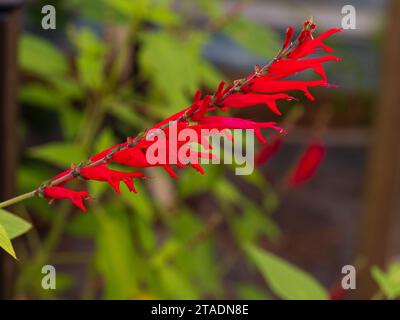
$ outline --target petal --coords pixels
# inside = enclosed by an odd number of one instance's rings
[[[243,94],[239,93],[235,93],[237,94],[233,94],[224,100],[224,106],[232,108],[239,108],[252,106],[260,104],[265,104],[270,110],[276,114],[281,115],[281,113],[277,107],[276,102],[278,100],[293,100],[294,98],[286,94],[278,94],[270,95],[250,93]],[[263,82],[262,85],[257,85],[258,89],[264,88],[265,84]],[[285,90],[275,90],[269,92],[276,92],[283,91]],[[257,84],[259,82],[253,82]]]
[[[289,184],[294,187],[302,184],[311,178],[315,173],[323,159],[325,154],[325,149],[323,145],[319,142],[315,142],[309,146],[300,159],[297,165],[292,173],[289,178]]]

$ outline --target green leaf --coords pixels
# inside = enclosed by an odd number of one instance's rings
[[[168,299],[199,299],[196,286],[188,280],[184,273],[168,265],[163,265],[159,270],[160,283],[161,283],[166,293]]]
[[[256,55],[264,57],[273,57],[280,48],[280,42],[276,33],[262,25],[245,19],[235,19],[224,27],[223,32],[225,35],[231,38],[237,43],[242,46],[250,52]]]
[[[104,77],[104,68],[106,49],[105,45],[89,28],[83,28],[73,34],[73,41],[78,50],[77,57],[77,63],[79,78],[81,82],[85,87],[98,90],[103,83]]]
[[[58,94],[67,100],[79,100],[83,99],[84,95],[84,90],[79,84],[77,80],[71,77],[67,76],[62,76],[64,77],[49,77],[48,80],[57,90]]]
[[[131,192],[126,188],[121,188],[121,196],[126,204],[142,219],[146,221],[152,221],[154,217],[155,213],[154,203],[151,199],[149,195],[143,187],[141,181],[135,181],[135,187],[139,194],[135,194]]]
[[[220,166],[211,164],[209,165],[205,165],[203,166],[207,174],[203,175],[199,175],[198,173],[193,170],[185,170],[180,173],[180,179],[178,180],[179,194],[182,198],[187,198],[194,195],[201,193],[207,192],[214,187],[215,181],[219,181],[220,176],[222,171]],[[192,183],[195,180],[200,182],[195,184]]]
[[[264,210],[260,210],[259,206],[250,202],[243,206],[243,210],[241,215],[232,217],[232,225],[234,229],[235,234],[240,242],[243,243],[256,241],[260,235],[265,235],[271,240],[276,239],[280,234],[279,228],[270,216],[266,215]]]
[[[60,98],[59,93],[53,89],[38,83],[31,83],[23,86],[19,91],[19,97],[21,101],[25,104],[47,109],[56,109],[65,105],[65,100]]]
[[[76,145],[74,144],[57,142],[53,142],[28,149],[28,154],[33,157],[42,160],[60,167],[68,167],[72,163],[77,163],[80,161],[85,160],[86,156],[85,152]]]
[[[189,248],[185,245],[199,234],[204,231],[207,227],[196,214],[188,209],[183,209],[168,222],[171,232],[171,238],[182,247],[172,254],[176,267],[190,279],[196,279],[197,284],[196,288],[200,295],[211,294],[217,295],[221,293],[222,284],[221,281],[221,273],[220,266],[214,262],[216,254],[212,233],[195,245]]]
[[[0,224],[0,247],[2,248],[14,258],[17,259],[16,256],[15,252],[9,237],[4,227]]]
[[[145,21],[168,26],[176,26],[181,21],[181,17],[172,9],[172,0],[137,0],[133,1],[119,0],[104,0],[105,2],[120,18],[119,22],[128,23],[133,21],[136,22]]]
[[[221,177],[219,180],[214,182],[213,191],[214,195],[218,198],[219,201],[226,203],[230,203],[235,204],[242,205],[248,202],[246,198],[243,195],[236,187],[234,184],[225,178]]]
[[[319,300],[327,299],[328,295],[326,291],[312,276],[284,260],[268,252],[262,250],[250,244],[245,246],[245,250],[249,256],[257,266],[264,278],[275,294],[284,299]]]
[[[236,288],[236,292],[240,300],[270,300],[271,298],[269,295],[260,288],[252,284],[243,283],[243,284],[238,285]]]
[[[116,211],[118,202],[113,202],[104,209],[100,205],[94,208],[98,222],[99,230],[96,234],[96,245],[97,243],[96,255],[98,268],[104,278],[105,286],[105,290],[104,294],[106,299],[128,299],[134,297],[138,292],[139,271],[138,269],[142,264],[138,261],[137,250],[134,248],[129,228],[129,221],[127,216],[122,210]]]
[[[182,39],[176,34],[158,31],[160,32],[146,32],[141,35],[141,39],[143,47],[139,55],[139,62],[141,67],[142,77],[151,81],[152,91],[152,99],[167,106],[168,107],[157,110],[157,116],[166,116],[175,111],[181,110],[182,106],[188,105],[194,94],[201,84],[212,85],[216,84],[215,77],[215,70],[205,62],[201,55],[201,49],[207,38],[205,34],[192,32],[186,39]]]
[[[98,231],[98,225],[97,221],[93,215],[87,214],[80,214],[72,217],[71,218],[67,226],[66,231],[70,234],[75,236],[84,237],[94,237]]]
[[[10,239],[13,239],[25,233],[31,228],[31,224],[14,214],[8,212],[2,209],[0,209],[0,225],[2,225],[6,231]]]
[[[120,121],[125,123],[129,125],[130,128],[135,127],[142,127],[145,122],[145,119],[138,114],[134,107],[124,103],[125,102],[115,100],[113,101],[109,101],[106,105],[107,109],[109,113]]]
[[[68,106],[68,107],[60,109],[59,110],[59,117],[64,136],[64,137],[70,141],[74,138],[75,138],[79,131],[81,124],[83,116],[82,112],[77,110],[70,106]]]
[[[376,266],[372,266],[371,273],[374,279],[378,284],[381,289],[384,293],[389,299],[395,299],[400,297],[400,262],[393,262],[389,267],[386,273]]]
[[[103,129],[96,140],[95,148],[95,152],[98,153],[102,151],[103,150],[107,149],[111,146],[115,144],[116,144],[116,139],[112,130],[108,128],[104,128],[106,129]]]
[[[46,40],[32,34],[27,33],[22,35],[19,45],[19,64],[22,69],[36,74],[45,78],[56,75],[65,75],[68,69],[68,64],[66,59],[62,52],[56,47]]]

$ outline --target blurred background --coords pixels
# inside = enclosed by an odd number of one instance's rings
[[[276,154],[267,157],[259,145],[256,171],[251,176],[235,176],[231,165],[208,165],[204,176],[189,170],[179,172],[180,180],[172,181],[160,168],[149,172],[153,179],[137,183],[138,195],[125,191],[119,196],[102,184],[90,182],[87,187],[96,199],[89,204],[88,213],[82,214],[65,202],[49,204],[43,199],[32,199],[6,209],[32,223],[32,230],[12,241],[19,261],[0,251],[0,290],[2,298],[29,299],[178,299],[219,298],[246,299],[315,298],[395,298],[400,296],[400,265],[396,261],[400,252],[398,200],[400,147],[398,140],[400,64],[400,7],[398,1],[226,0],[152,0],[84,0],[23,1],[1,0],[0,5],[0,32],[1,186],[0,193],[2,200],[34,189],[61,170],[142,130],[189,105],[197,88],[211,93],[221,80],[232,81],[252,72],[255,64],[265,65],[279,51],[287,27],[291,25],[300,31],[303,21],[313,15],[318,33],[341,26],[343,6],[351,4],[356,8],[356,29],[342,32],[327,41],[343,61],[326,65],[329,82],[338,85],[337,89],[312,89],[316,99],[283,106],[285,118],[277,118],[263,108],[249,108],[235,114],[251,119],[283,122],[290,130]],[[287,178],[315,138],[323,142],[327,154],[311,179],[295,186],[288,185]],[[55,265],[57,272],[57,290],[43,290],[41,269],[45,264]],[[352,264],[357,270],[357,290],[341,290],[342,268]],[[42,7],[49,4],[56,8],[56,29],[44,30]],[[85,183],[79,180],[74,189]]]

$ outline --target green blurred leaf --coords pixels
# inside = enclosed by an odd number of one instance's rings
[[[19,48],[19,64],[22,69],[36,74],[45,78],[57,75],[65,75],[68,69],[68,63],[63,53],[59,49],[43,38],[25,32],[20,39]]]
[[[75,236],[86,237],[94,237],[99,230],[97,220],[90,214],[80,214],[72,217],[68,224],[66,228],[66,231],[70,234]]]
[[[141,67],[142,75],[145,79],[151,79],[152,93],[152,98],[159,101],[165,100],[167,107],[157,111],[157,116],[169,116],[172,112],[181,110],[184,106],[188,105],[193,95],[203,82],[207,85],[215,85],[217,82],[215,74],[210,71],[211,66],[206,64],[201,56],[201,49],[207,38],[204,33],[192,33],[185,39],[181,39],[176,35],[162,31],[157,32],[147,32],[141,35],[142,49],[139,55],[139,62]],[[210,84],[210,79],[215,81]],[[203,69],[207,67],[207,72]]]
[[[18,193],[25,193],[31,191],[35,189],[39,186],[41,182],[45,181],[49,176],[54,175],[54,170],[49,170],[47,165],[43,164],[42,165],[38,165],[30,163],[19,167],[17,173],[17,177]]]
[[[147,121],[142,117],[141,117],[133,107],[123,102],[114,100],[115,101],[109,101],[106,105],[109,113],[115,117],[116,119],[129,125],[130,128],[141,127],[143,127],[143,124]]]
[[[296,299],[306,300],[315,299],[320,300],[327,299],[328,295],[326,291],[312,276],[284,260],[268,252],[262,250],[248,243],[244,248],[251,259],[252,259],[275,294],[284,299]]]
[[[137,213],[140,218],[146,221],[152,221],[155,213],[154,204],[150,198],[149,194],[145,190],[142,186],[142,183],[139,181],[135,181],[135,187],[139,193],[135,194],[133,193],[126,188],[121,188],[121,195],[129,207]]]
[[[56,109],[61,108],[65,106],[66,102],[65,100],[61,99],[59,93],[53,89],[46,86],[42,84],[36,83],[31,83],[25,85],[20,88],[19,93],[19,97],[23,104],[36,106],[41,108],[50,109]]]
[[[83,28],[73,33],[73,41],[77,49],[77,65],[80,82],[87,88],[97,90],[102,86],[104,79],[104,69],[106,49],[105,43],[101,42],[99,38],[88,28]]]
[[[174,12],[171,0],[137,0],[133,1],[119,0],[104,0],[110,9],[113,9],[120,18],[119,22],[124,23],[128,23],[133,21],[138,24],[141,21],[151,22],[167,26],[175,26],[179,24],[181,20],[180,16]]]
[[[14,214],[10,213],[3,209],[0,209],[0,223],[6,231],[10,239],[13,239],[25,233],[31,228],[31,224]]]
[[[395,299],[400,297],[400,262],[391,263],[386,273],[376,266],[372,266],[371,273],[374,279],[378,284],[381,289],[384,293],[389,299]]]
[[[72,100],[80,100],[83,98],[84,94],[83,88],[80,87],[79,84],[76,79],[72,78],[68,76],[63,76],[65,77],[49,77],[48,80],[57,90],[58,94],[67,100],[71,101]]]
[[[222,171],[218,165],[203,165],[206,175],[201,175],[193,170],[185,170],[180,173],[180,178],[178,181],[179,195],[184,198],[196,195],[204,192],[208,192],[213,186],[215,182],[219,180],[219,176],[221,175]],[[195,180],[199,182],[194,184],[192,182]]]
[[[155,249],[156,243],[156,234],[154,229],[154,225],[149,221],[144,219],[140,219],[136,215],[132,216],[132,220],[134,220],[134,225],[136,226],[137,234],[139,240],[143,248],[149,253],[150,253]]]
[[[269,300],[272,298],[265,291],[258,287],[252,284],[248,284],[244,283],[239,285],[236,288],[236,292],[240,300]]]
[[[243,204],[248,203],[248,201],[243,195],[236,187],[233,183],[229,181],[225,178],[221,177],[218,181],[214,181],[213,191],[219,201],[224,202],[222,203],[238,204],[245,205]]]
[[[197,292],[196,288],[185,276],[185,274],[174,268],[167,265],[165,265],[158,269],[160,281],[166,294],[168,299],[199,299],[199,296]]]
[[[0,224],[0,247],[2,248],[14,258],[17,259],[16,256],[15,252],[9,237],[4,227]]]
[[[95,147],[95,153],[98,153],[116,144],[116,139],[112,130],[108,128],[104,128],[98,136],[96,140]]]
[[[171,232],[171,239],[159,254],[163,258],[159,260],[174,261],[176,268],[177,266],[188,279],[196,279],[198,293],[202,295],[208,295],[213,294],[217,296],[221,293],[221,271],[215,261],[216,252],[214,250],[212,233],[198,242],[189,245],[194,238],[204,231],[207,227],[193,212],[188,209],[182,209],[174,218],[168,221],[169,228]]]
[[[68,107],[60,109],[59,108],[59,112],[60,116],[59,117],[64,135],[67,140],[71,141],[75,138],[79,131],[83,116],[83,113],[77,110],[72,107],[68,106]]]
[[[243,206],[243,211],[241,215],[236,215],[232,217],[234,230],[237,236],[241,243],[252,242],[256,241],[260,235],[264,235],[271,239],[276,239],[280,234],[280,229],[272,219],[256,205],[250,202]]]
[[[86,156],[85,152],[80,149],[77,145],[68,143],[56,142],[49,143],[28,149],[28,154],[33,157],[42,160],[60,167],[68,167],[72,163],[77,163],[80,161],[85,160]]]
[[[260,56],[269,58],[274,56],[280,50],[280,42],[276,33],[262,25],[246,19],[234,19],[223,28],[223,33],[227,36],[231,38],[240,45],[254,54]]]
[[[57,275],[57,291],[64,291],[70,288],[74,283],[75,282],[73,277],[71,274],[58,272]]]
[[[100,271],[104,278],[105,284],[105,299],[128,299],[133,297],[138,292],[138,264],[137,259],[130,235],[129,228],[129,222],[125,214],[120,210],[115,212],[115,206],[108,205],[105,212],[100,206],[95,206],[94,210],[98,219],[99,230],[96,234],[96,240],[97,246],[96,250],[97,264]]]

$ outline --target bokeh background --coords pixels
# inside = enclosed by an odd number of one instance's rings
[[[69,165],[132,135],[190,104],[194,92],[199,88],[211,92],[221,80],[232,81],[252,72],[254,64],[264,65],[278,52],[287,26],[291,25],[300,30],[305,19],[314,16],[318,33],[341,25],[343,5],[352,4],[356,10],[356,30],[346,30],[328,41],[343,61],[326,67],[330,82],[339,85],[337,89],[313,89],[316,102],[305,101],[281,107],[288,117],[278,120],[263,108],[251,108],[236,114],[252,119],[284,121],[291,129],[278,153],[266,161],[260,162],[252,176],[234,176],[233,165],[208,166],[204,177],[189,170],[181,171],[179,181],[173,181],[160,169],[149,171],[153,179],[138,184],[139,194],[124,192],[119,197],[100,183],[89,183],[88,188],[97,199],[89,204],[88,214],[81,214],[65,202],[49,204],[43,199],[33,199],[6,209],[32,222],[33,228],[25,235],[13,241],[19,260],[15,261],[1,251],[0,286],[2,298],[149,299],[227,298],[242,299],[316,298],[395,298],[400,295],[398,255],[400,251],[398,199],[400,147],[398,140],[400,64],[400,7],[398,1],[313,1],[309,0],[251,1],[96,0],[10,1],[0,1],[1,145],[1,199],[34,189],[44,181]],[[286,178],[314,137],[322,139],[327,155],[311,180],[296,187],[288,186]],[[357,271],[357,290],[340,290],[343,265],[354,265]],[[41,269],[47,263],[57,268],[57,290],[43,290]],[[43,31],[41,7],[51,3],[56,9],[57,29]]]

